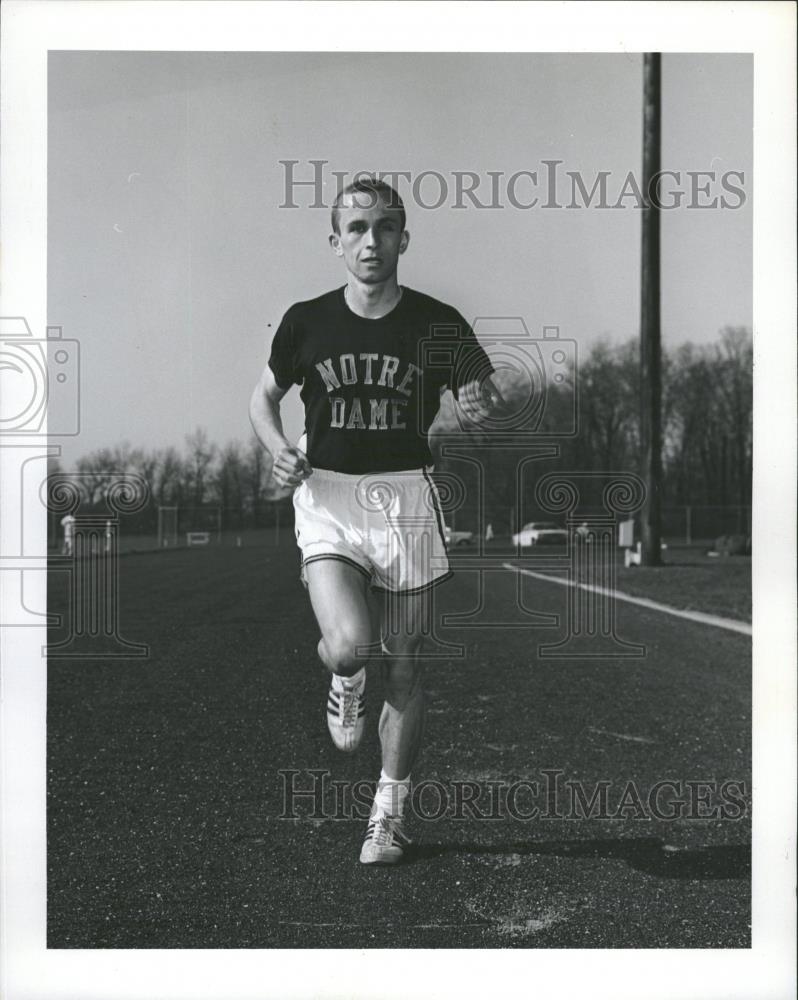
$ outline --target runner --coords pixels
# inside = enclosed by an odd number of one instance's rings
[[[274,337],[270,358],[251,400],[250,416],[257,435],[273,457],[273,474],[279,485],[295,488],[296,536],[302,555],[302,574],[321,633],[317,653],[331,674],[327,708],[328,729],[337,748],[352,752],[363,737],[367,664],[371,659],[385,664],[385,698],[379,721],[382,768],[360,861],[387,864],[399,862],[409,841],[403,827],[404,808],[423,734],[424,700],[420,659],[432,588],[449,577],[439,497],[432,478],[432,460],[427,435],[445,388],[452,388],[465,420],[480,423],[503,402],[490,376],[491,364],[462,316],[452,307],[397,283],[397,265],[409,243],[404,206],[395,190],[382,181],[365,179],[342,190],[333,206],[330,245],[347,269],[346,286],[289,308]],[[284,436],[279,410],[283,397],[293,384],[301,385],[307,435],[294,447]],[[450,364],[426,364],[423,344],[437,328],[459,343]]]
[[[72,514],[68,513],[60,521],[64,533],[62,549],[61,551],[63,555],[71,556],[73,552],[74,527],[76,519]]]

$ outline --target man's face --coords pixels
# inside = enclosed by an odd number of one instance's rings
[[[399,209],[389,207],[382,198],[368,192],[354,192],[345,198],[338,215],[339,233],[330,234],[330,243],[337,255],[343,258],[348,271],[359,280],[367,284],[377,284],[388,280],[396,273],[399,255],[405,251],[409,241],[409,232],[400,230],[401,216]]]

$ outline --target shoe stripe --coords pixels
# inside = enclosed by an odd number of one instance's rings
[[[388,848],[393,847],[408,847],[412,845],[410,838],[399,828],[398,824],[394,823],[390,825],[390,837],[384,847]],[[367,830],[365,838],[365,842],[375,839],[378,831],[381,827],[379,819],[371,819],[368,824]]]
[[[342,697],[343,692],[335,692],[332,688],[328,690],[328,698],[333,699],[340,701]],[[356,695],[360,702],[365,702],[365,692],[362,692]]]

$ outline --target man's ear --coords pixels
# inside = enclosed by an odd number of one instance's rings
[[[331,247],[335,253],[339,257],[343,255],[343,248],[342,248],[339,234],[334,232],[329,235],[329,242]]]
[[[410,233],[406,230],[404,230],[400,239],[399,250],[400,254],[404,253],[408,246],[410,239]]]

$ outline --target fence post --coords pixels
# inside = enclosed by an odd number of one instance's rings
[[[692,509],[690,505],[686,505],[686,543],[688,546],[692,544],[692,534],[691,513]]]

